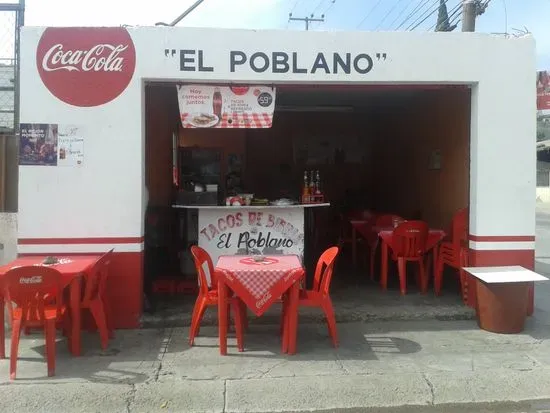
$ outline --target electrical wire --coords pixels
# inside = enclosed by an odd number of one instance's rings
[[[312,13],[312,16],[315,15],[315,14],[320,7],[325,3],[325,0],[320,0],[316,7],[315,8]]]
[[[462,9],[462,5],[460,1],[455,7],[448,12],[448,16],[446,20],[446,21],[451,27],[453,24],[452,19],[455,18],[456,14]],[[437,26],[437,20],[436,23],[430,27],[429,31],[430,31],[434,30]]]
[[[439,0],[435,0],[430,7],[429,5],[427,9],[414,21],[408,26],[406,30],[414,30],[415,25],[417,25],[422,23],[432,14],[439,9]]]
[[[502,0],[503,5],[504,9],[505,25],[505,34],[508,34],[507,27],[508,29],[508,20],[507,5],[506,0]],[[486,8],[489,5],[490,1],[491,0],[488,0],[486,4]]]
[[[396,8],[403,0],[397,0],[397,2],[395,2],[393,7],[389,10],[377,25],[374,30],[377,30],[393,12]]]
[[[411,29],[411,31],[415,30],[418,27],[423,23],[436,12],[438,11],[438,8],[435,9],[421,21]],[[445,0],[445,4],[446,3],[448,0]]]
[[[399,13],[395,18],[390,24],[389,26],[391,27],[395,26],[394,25],[405,12],[408,8],[409,6],[413,4],[413,2],[412,1],[408,1],[410,2],[406,5],[408,6],[403,7]]]
[[[430,0],[421,0],[417,5],[411,12],[401,23],[395,30],[398,30],[406,24],[421,8],[427,4]]]
[[[336,2],[336,0],[331,0],[331,3],[329,5],[322,14],[326,16],[328,11],[330,11],[335,4]]]
[[[296,0],[293,7],[292,8],[290,12],[290,14],[292,14],[296,8],[298,4],[301,0]]]
[[[377,7],[379,6],[382,1],[383,0],[379,0],[370,10],[357,26],[356,28],[359,29]]]

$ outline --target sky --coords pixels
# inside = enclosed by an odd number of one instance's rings
[[[311,24],[310,30],[411,30],[433,30],[437,17],[436,10],[439,0],[206,0],[181,22],[177,26],[304,30],[304,22],[288,22],[288,16],[291,11],[295,18],[313,14],[317,17],[325,13],[325,22]],[[171,22],[196,0],[156,0],[152,2],[129,0],[26,0],[25,24],[32,26],[84,26],[153,25],[157,22]],[[550,69],[550,25],[547,20],[550,15],[550,0],[490,0],[487,10],[477,21],[476,31],[492,33],[518,33],[513,29],[530,30],[537,42],[537,65],[539,69]],[[461,0],[447,0],[447,6],[450,13],[457,8]],[[450,20],[459,24],[460,13],[456,13],[455,18]]]

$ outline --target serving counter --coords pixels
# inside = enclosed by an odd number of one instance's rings
[[[195,210],[198,212],[197,239],[198,245],[206,250],[210,255],[215,264],[221,255],[290,254],[298,255],[304,264],[310,259],[304,259],[307,243],[303,241],[308,237],[312,223],[305,211],[317,208],[330,206],[329,202],[319,204],[307,204],[252,206],[213,206],[191,205],[172,205],[177,209]]]

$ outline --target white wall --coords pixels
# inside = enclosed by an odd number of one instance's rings
[[[475,33],[345,32],[259,31],[150,27],[128,28],[136,49],[136,71],[128,88],[120,97],[101,107],[83,108],[71,107],[56,99],[43,85],[36,68],[36,47],[43,29],[24,27],[22,31],[22,87],[21,122],[70,123],[86,126],[85,161],[83,168],[35,167],[20,167],[19,214],[19,236],[23,238],[66,237],[129,237],[141,235],[143,165],[142,94],[142,79],[189,81],[281,83],[456,83],[473,85],[471,183],[471,234],[484,236],[534,235],[535,231],[535,123],[535,43],[531,37],[505,39],[495,36]],[[234,72],[229,71],[229,53],[233,49],[248,53],[281,51],[298,53],[299,66],[307,67],[312,65],[319,51],[331,57],[333,52],[358,54],[367,53],[374,58],[374,68],[367,74],[327,74],[321,71],[316,74],[256,72],[243,65]],[[180,71],[179,49],[204,50],[204,64],[215,68],[212,72]],[[165,57],[165,49],[177,51],[175,57]]]

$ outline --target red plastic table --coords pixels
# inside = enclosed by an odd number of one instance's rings
[[[251,256],[220,256],[216,268],[218,276],[218,295],[219,299],[218,308],[220,354],[227,355],[227,288],[231,289],[257,316],[261,316],[278,298],[288,292],[288,309],[284,322],[289,328],[284,329],[285,333],[282,342],[283,351],[294,355],[296,351],[297,320],[299,288],[299,284],[305,273],[298,256],[290,255],[265,256],[262,262],[255,261]]]
[[[81,353],[81,341],[80,337],[81,327],[81,314],[80,303],[82,298],[81,293],[81,280],[97,261],[102,256],[98,255],[87,255],[85,256],[74,256],[58,257],[59,263],[50,266],[60,272],[63,278],[64,288],[69,288],[70,293],[69,304],[71,319],[71,335],[69,338],[69,349],[74,356],[79,356]],[[46,257],[44,256],[30,256],[18,258],[7,265],[0,267],[0,286],[4,274],[14,267],[25,266],[40,266]],[[5,358],[4,306],[4,298],[3,291],[0,295],[0,358]]]
[[[373,228],[373,230],[379,230],[378,234],[382,241],[381,250],[381,271],[380,275],[381,277],[380,282],[383,290],[387,290],[388,256],[388,247],[393,249],[393,228],[391,229]],[[434,272],[436,269],[439,243],[442,241],[446,234],[443,230],[431,229],[430,228],[426,245],[426,253],[433,249],[433,258]],[[422,292],[425,293],[427,289],[427,285],[422,286]]]

